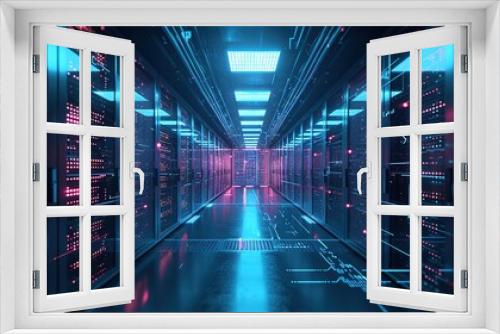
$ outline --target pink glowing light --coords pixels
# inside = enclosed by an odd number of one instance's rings
[[[142,304],[146,304],[148,302],[149,298],[149,291],[147,290],[145,290],[142,295],[141,302],[142,300]]]

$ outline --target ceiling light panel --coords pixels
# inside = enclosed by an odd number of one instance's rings
[[[242,128],[242,131],[245,132],[262,132],[262,129],[260,128]]]
[[[276,70],[280,55],[280,51],[227,51],[231,72],[275,72]]]
[[[266,112],[266,109],[239,109],[238,112],[241,118],[242,117],[261,117],[265,116]]]
[[[241,125],[252,126],[261,126],[263,124],[263,120],[242,120],[241,123]]]
[[[269,99],[270,95],[270,91],[262,90],[238,90],[236,91],[235,92],[235,98],[237,102],[267,102]]]

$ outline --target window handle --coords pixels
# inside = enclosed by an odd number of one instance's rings
[[[362,176],[363,174],[367,174],[367,178],[370,177],[370,162],[369,164],[368,162],[367,167],[364,167],[358,170],[357,175],[357,186],[358,194],[363,194],[362,189]]]
[[[144,190],[144,185],[145,175],[141,168],[135,167],[135,162],[131,162],[133,163],[130,163],[130,177],[134,178],[136,173],[137,174],[139,175],[139,195],[142,195]]]

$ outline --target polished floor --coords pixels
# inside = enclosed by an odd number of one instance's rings
[[[371,304],[366,298],[365,264],[362,258],[355,254],[270,188],[231,188],[136,262],[136,298],[131,304],[97,310],[109,312],[297,312],[366,312],[399,311],[398,309]]]

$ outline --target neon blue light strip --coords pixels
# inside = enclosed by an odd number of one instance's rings
[[[347,110],[345,109],[335,109],[328,115],[331,116],[339,116],[345,112]],[[349,116],[353,116],[358,114],[364,111],[364,109],[358,109],[352,108],[354,109],[348,109],[348,112]]]
[[[302,215],[301,218],[306,222],[309,224],[315,224],[315,221],[313,220],[309,217],[305,215]]]
[[[186,220],[186,224],[194,224],[200,217],[200,215],[196,215],[192,217],[187,221]]]
[[[239,109],[238,112],[241,118],[242,117],[263,117],[266,113],[266,109]]]
[[[242,131],[245,132],[262,132],[262,129],[260,128],[242,128]]]
[[[141,114],[147,117],[153,117],[154,115],[154,109],[136,109],[136,112]],[[159,116],[162,117],[166,117],[170,116],[165,110],[159,109],[158,112]]]
[[[256,91],[246,90],[242,90],[238,91],[235,91],[235,97],[236,101],[241,102],[267,102],[269,99],[270,95],[270,91],[254,90]]]
[[[263,121],[261,120],[242,120],[241,123],[241,125],[252,125],[259,126],[263,124]]]
[[[119,92],[111,91],[93,91],[92,93],[97,95],[103,98],[108,101],[115,101],[115,96],[119,95]],[[138,102],[144,102],[148,101],[145,97],[140,94],[136,92],[135,93],[135,101]]]

